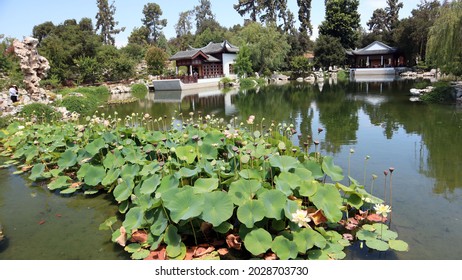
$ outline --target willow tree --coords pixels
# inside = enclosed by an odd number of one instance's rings
[[[456,75],[462,75],[462,49],[460,43],[462,40],[462,0],[454,0],[453,2],[445,3],[440,9],[439,15],[435,21],[429,32],[427,47],[427,59],[430,64],[439,67],[444,72]]]

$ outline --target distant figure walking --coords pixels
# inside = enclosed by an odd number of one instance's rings
[[[13,103],[17,102],[18,100],[18,87],[16,85],[12,85],[9,89],[9,91],[10,97]]]

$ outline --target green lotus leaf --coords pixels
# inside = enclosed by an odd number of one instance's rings
[[[330,258],[328,254],[323,250],[317,249],[312,250],[308,251],[308,259],[311,260],[330,260]]]
[[[276,188],[282,192],[287,196],[291,195],[295,189],[299,187],[302,181],[301,181],[300,177],[292,173],[286,172],[281,172],[275,179]]]
[[[144,155],[141,151],[139,147],[137,147],[130,146],[122,149],[122,154],[124,155],[125,161],[135,164],[137,164],[144,165],[145,161]]]
[[[173,222],[177,223],[181,220],[187,220],[194,217],[198,217],[202,212],[204,208],[204,198],[202,194],[194,194],[192,187],[186,187],[179,189],[181,188],[172,189],[162,194],[162,200],[164,205],[170,212],[170,217]]]
[[[177,173],[180,177],[181,178],[189,178],[197,175],[200,170],[196,169],[198,168],[193,169],[189,169],[189,168],[182,167]]]
[[[246,154],[242,155],[240,158],[240,162],[243,164],[247,164],[250,160],[250,156]]]
[[[139,165],[135,164],[127,164],[123,166],[121,170],[121,178],[135,178],[138,174],[140,170],[140,169]]]
[[[296,201],[291,200],[287,200],[285,205],[284,208],[285,217],[290,220],[292,219],[292,214],[296,212],[299,208],[299,206]]]
[[[107,219],[102,223],[99,226],[99,230],[112,230],[112,225],[117,222],[117,218],[116,216],[112,216]]]
[[[127,178],[123,178],[121,183],[118,184],[114,189],[113,194],[116,200],[120,203],[128,199],[131,195],[134,187],[134,183],[132,179]]]
[[[317,191],[320,186],[321,188],[321,183],[315,180],[305,180],[301,182],[299,189],[299,194],[305,197],[310,197],[314,195]]]
[[[238,220],[244,224],[245,224],[245,226],[249,228],[253,228],[255,223],[262,220],[265,216],[266,212],[265,206],[262,201],[254,200],[250,200],[248,201],[247,201],[237,209],[237,216]]]
[[[115,156],[113,153],[109,152],[109,154],[108,152],[102,162],[103,165],[106,169],[110,169],[114,168]]]
[[[353,188],[349,187],[346,186],[338,182],[334,185],[340,190],[341,190],[346,193],[353,193],[356,191]]]
[[[183,161],[185,161],[189,164],[192,164],[197,156],[195,148],[191,146],[187,145],[185,146],[181,146],[176,148],[175,151],[177,158]]]
[[[174,260],[182,260],[186,257],[187,249],[186,245],[182,242],[180,244],[180,253],[175,257],[171,256],[177,253],[177,248],[173,249],[175,250],[172,250],[172,246],[167,246],[166,250],[168,255],[169,259]]]
[[[257,229],[255,229],[246,234],[244,240],[244,244],[246,249],[252,254],[256,256],[260,254],[264,253],[269,249],[271,248],[272,242],[272,238],[270,233],[265,230],[261,228]]]
[[[357,208],[355,209],[360,209],[360,208],[364,203],[361,197],[355,194],[352,194],[348,197],[347,202],[350,206]]]
[[[77,173],[77,177],[78,179],[83,180],[86,175],[88,171],[91,166],[92,165],[88,163],[84,163],[84,165],[83,163]]]
[[[124,250],[128,252],[129,253],[133,253],[141,249],[141,244],[137,243],[132,243],[128,244],[128,245],[124,247]]]
[[[102,136],[102,137],[107,144],[109,144],[113,143],[117,141],[117,139],[116,135],[110,132],[104,132]]]
[[[293,174],[297,175],[301,180],[310,180],[308,181],[314,180],[314,178],[311,171],[305,168],[295,168]]]
[[[328,243],[324,249],[322,250],[325,252],[326,252],[330,259],[339,260],[344,259],[346,256],[347,255],[343,252],[344,248],[343,246],[337,243]]]
[[[120,169],[109,169],[111,170],[107,171],[106,175],[101,182],[102,185],[104,186],[108,186],[115,182],[119,177],[121,172]]]
[[[387,251],[390,247],[388,243],[381,240],[375,239],[370,239],[366,240],[366,246],[367,246],[372,249],[374,249],[380,251]]]
[[[150,228],[150,231],[152,235],[159,236],[164,232],[168,225],[168,219],[165,214],[165,213],[162,208],[158,208],[154,210],[153,218],[153,222]]]
[[[156,175],[153,175],[144,180],[141,186],[140,192],[143,194],[147,194],[148,195],[154,193],[161,182],[161,179],[159,175],[155,174]]]
[[[373,225],[368,224],[364,224],[362,227],[362,229],[373,232],[377,230],[376,229]]]
[[[84,177],[85,184],[89,185],[90,186],[95,186],[99,184],[103,180],[106,175],[106,174],[105,170],[103,166],[98,166],[90,165],[86,170]]]
[[[64,189],[60,191],[60,194],[70,194],[74,193],[81,188],[69,188],[71,187]]]
[[[229,219],[233,215],[234,205],[228,195],[224,192],[216,191],[217,192],[205,193],[203,195],[204,199],[206,202],[206,208],[203,212],[201,217],[205,221],[211,223],[214,227],[218,227],[221,224]]]
[[[294,259],[298,256],[298,251],[296,243],[282,236],[277,236],[273,241],[271,247],[272,251],[277,255],[279,259],[283,260]]]
[[[208,193],[213,191],[217,189],[219,184],[219,182],[217,178],[198,178],[194,183],[193,191],[197,194],[198,193]]]
[[[271,166],[279,168],[282,172],[288,172],[292,169],[297,167],[299,162],[296,158],[289,156],[281,156],[277,155],[272,157],[271,157],[269,161]]]
[[[304,254],[309,250],[315,246],[316,246],[321,249],[323,249],[326,245],[327,241],[326,240],[321,234],[317,232],[312,229],[307,228],[303,228],[298,231],[293,232],[293,240],[297,246],[297,248],[299,253]]]
[[[48,184],[48,189],[53,190],[59,189],[70,186],[72,184],[67,181],[71,181],[71,178],[67,176],[60,176]]]
[[[369,240],[373,240],[377,239],[378,234],[376,232],[372,232],[368,230],[365,230],[361,229],[356,233],[356,237],[360,240],[365,240],[363,241]]]
[[[330,177],[333,181],[339,181],[343,180],[344,177],[342,168],[336,165],[334,165],[332,156],[325,156],[323,159],[322,165],[322,169],[326,175]]]
[[[142,170],[139,173],[140,176],[146,176],[155,174],[158,171],[162,169],[157,161],[154,161],[148,164],[149,165],[144,165]]]
[[[318,188],[317,192],[313,196],[309,198],[318,209],[322,209],[324,214],[328,221],[336,223],[341,220],[342,216],[342,212],[339,210],[342,206],[342,199],[338,190],[334,186],[329,184],[325,184],[324,186]]]
[[[243,205],[246,202],[252,200],[256,193],[261,187],[261,183],[260,182],[255,180],[250,180],[240,179],[230,184],[229,190],[229,194],[233,203],[239,206]]]
[[[388,242],[391,249],[398,251],[408,251],[409,249],[409,245],[405,242],[401,240],[391,240]]]
[[[305,161],[302,165],[310,171],[311,171],[312,175],[314,179],[319,179],[324,177],[324,173],[323,173],[321,165],[318,162],[314,161]]]
[[[399,236],[398,235],[396,232],[386,229],[382,230],[378,230],[377,233],[378,234],[380,239],[384,241],[390,241],[395,239]]]
[[[243,170],[239,172],[240,177],[241,177],[245,179],[255,179],[261,181],[262,179],[262,175],[257,170],[253,169],[243,169]]]
[[[265,206],[266,212],[265,216],[268,218],[274,218],[278,220],[282,219],[284,214],[284,207],[286,204],[287,198],[285,194],[278,190],[274,189],[273,190],[269,190],[263,193],[258,199],[259,201],[263,202],[264,206]]]
[[[163,193],[169,190],[173,189],[178,188],[179,184],[179,179],[174,175],[167,175],[162,178],[161,183],[156,192],[156,197],[161,197]]]
[[[45,170],[45,165],[41,163],[39,163],[35,165],[34,166],[31,170],[31,174],[29,177],[30,180],[35,181],[39,179],[43,178],[43,173]]]
[[[164,241],[167,245],[167,255],[172,258],[176,257],[181,254],[181,237],[178,233],[178,229],[173,225],[171,225],[167,227],[164,238]]]
[[[142,207],[133,207],[127,212],[125,216],[125,220],[123,221],[123,225],[128,232],[131,232],[132,229],[138,229],[143,223],[145,219],[144,218],[144,213],[143,209],[140,208]]]
[[[38,147],[34,146],[30,146],[25,152],[24,154],[26,157],[26,162],[30,162],[39,155],[39,151]]]
[[[69,149],[68,149],[63,153],[62,153],[58,161],[58,166],[61,168],[68,168],[74,166],[77,162],[77,155],[73,150]]]
[[[85,150],[92,156],[96,155],[101,149],[107,146],[105,142],[102,138],[98,138],[86,145]]]
[[[199,148],[199,150],[201,157],[207,159],[212,160],[217,158],[218,154],[218,149],[212,146],[211,144],[203,143]]]
[[[214,230],[215,231],[219,233],[225,234],[231,230],[233,229],[233,225],[227,222],[224,222],[218,226],[213,228]]]
[[[149,250],[141,248],[137,251],[133,253],[132,252],[131,258],[135,260],[138,260],[143,259],[149,256],[150,252]]]

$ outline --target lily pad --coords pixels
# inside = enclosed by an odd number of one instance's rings
[[[409,245],[405,242],[401,240],[391,240],[388,242],[391,249],[398,251],[408,251],[409,249]]]
[[[266,212],[265,205],[260,201],[255,200],[251,200],[246,202],[238,208],[237,213],[237,217],[241,223],[242,222],[248,228],[253,228],[255,223],[262,220],[265,216]]]
[[[390,247],[388,243],[381,240],[375,239],[370,239],[366,240],[366,246],[367,246],[372,249],[374,249],[380,251],[387,251]]]
[[[342,168],[336,165],[334,165],[332,156],[325,156],[322,163],[322,170],[334,181],[339,181],[343,180],[344,177]]]
[[[283,172],[289,172],[291,169],[296,168],[299,162],[296,158],[288,156],[280,156],[276,155],[276,156],[271,157],[269,161],[272,167],[274,167],[278,168]]]
[[[325,216],[329,221],[335,223],[341,220],[342,216],[342,212],[339,210],[342,205],[342,199],[338,190],[334,186],[329,184],[325,184],[324,186],[318,188],[316,193],[310,198],[313,203],[318,209],[322,209]]]
[[[282,260],[294,259],[298,256],[298,251],[296,243],[282,236],[277,236],[273,241],[271,247],[272,251]]]
[[[206,202],[206,211],[203,211],[201,218],[205,221],[211,223],[214,227],[218,226],[229,219],[233,215],[234,205],[229,197],[230,196],[223,192],[218,191],[214,192],[208,193],[203,194],[204,199]]]
[[[185,161],[189,164],[192,164],[197,156],[195,148],[191,146],[187,145],[185,146],[181,146],[176,148],[175,151],[176,155],[180,160]]]
[[[245,235],[244,244],[246,249],[251,253],[256,256],[260,254],[264,253],[269,249],[271,248],[272,242],[272,238],[270,233],[265,230],[261,228],[257,229],[255,229],[251,231]]]
[[[48,189],[53,190],[59,189],[70,186],[72,184],[68,182],[71,181],[71,178],[67,176],[60,176],[48,184]]]

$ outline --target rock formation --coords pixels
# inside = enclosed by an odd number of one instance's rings
[[[46,77],[47,72],[50,68],[48,60],[44,57],[39,55],[37,51],[37,46],[39,42],[37,39],[30,37],[26,37],[23,42],[16,40],[13,41],[14,51],[15,55],[20,58],[20,66],[24,76],[24,84],[29,98],[25,98],[35,102],[47,102],[47,97],[45,91],[39,87],[39,83],[42,78]]]

